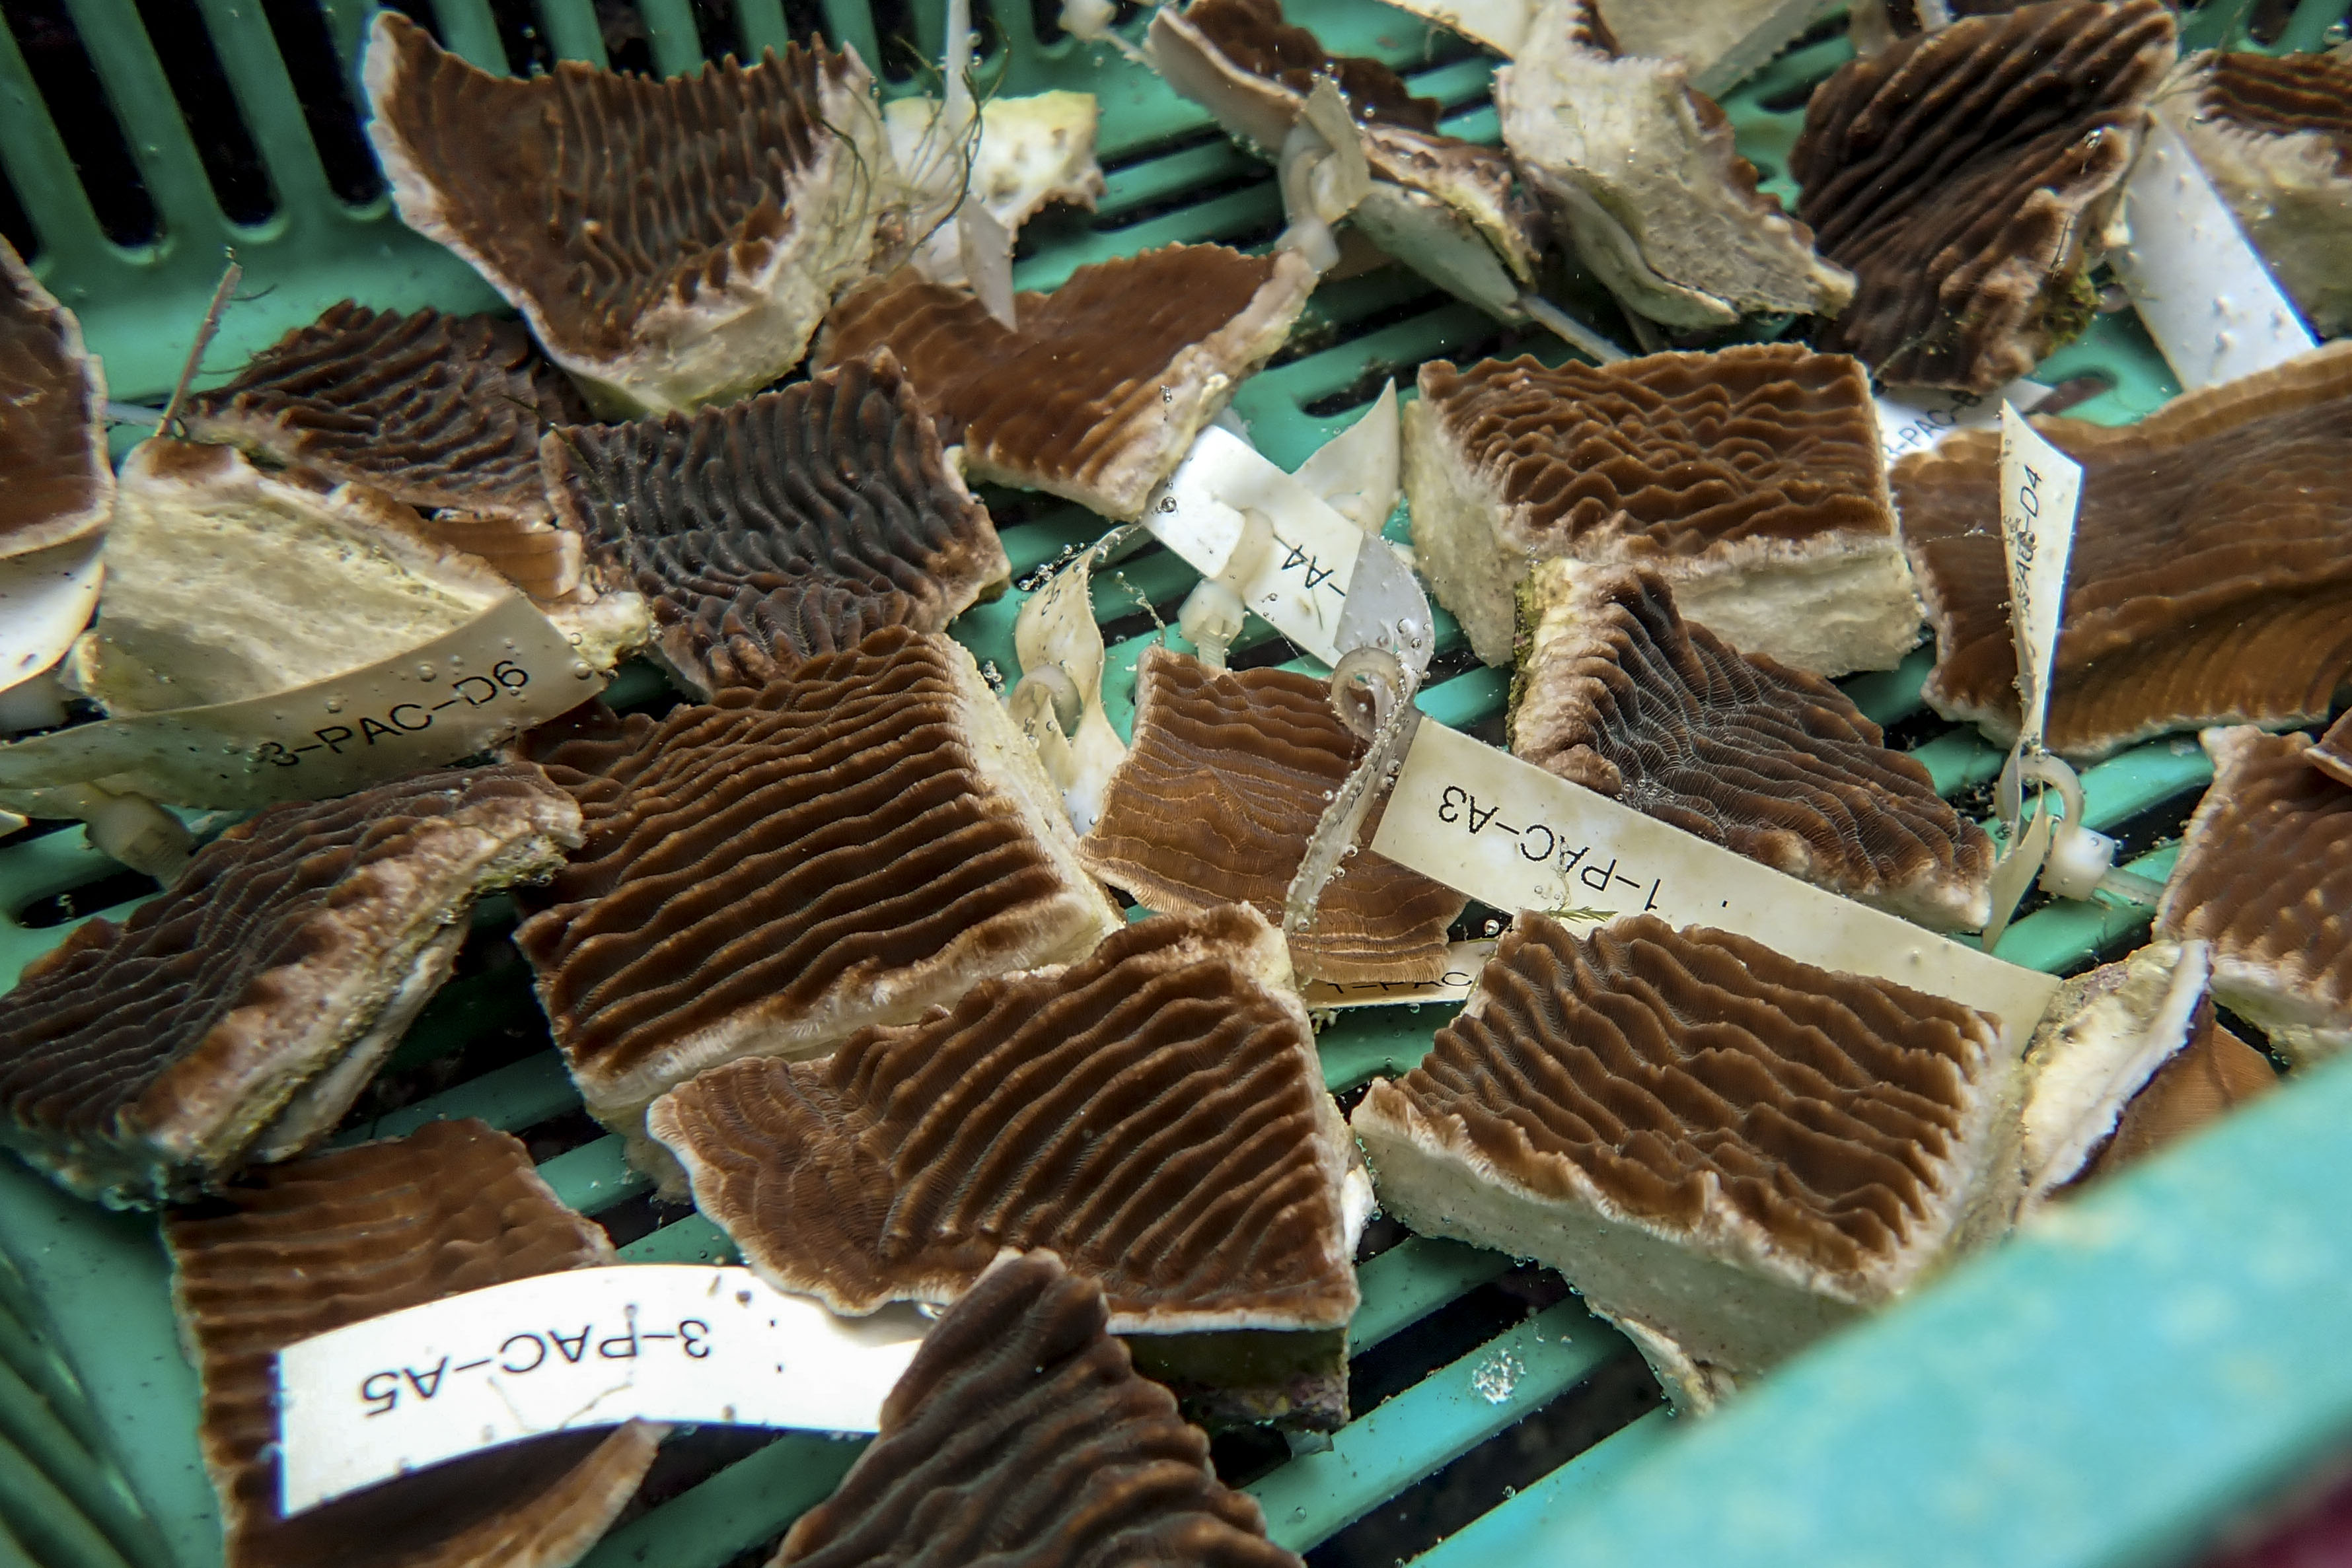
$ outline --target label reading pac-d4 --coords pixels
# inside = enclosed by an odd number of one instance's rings
[[[684,1265],[625,1265],[533,1277],[374,1318],[290,1345],[278,1356],[282,1511],[287,1516],[412,1470],[540,1434],[609,1426],[633,1419],[874,1432],[883,1400],[915,1354],[925,1325],[911,1308],[887,1309],[866,1319],[840,1318],[814,1301],[778,1292],[745,1269]]]
[[[2000,501],[2021,701],[2021,745],[2037,751],[2042,747],[2053,664],[2082,486],[2082,467],[2037,432],[2013,406],[2002,405]]]

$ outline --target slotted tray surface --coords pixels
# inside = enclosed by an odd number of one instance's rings
[[[1509,1258],[1376,1227],[1391,1243],[1362,1263],[1363,1306],[1351,1331],[1357,1374],[1397,1390],[1356,1414],[1328,1451],[1259,1460],[1249,1481],[1276,1540],[1306,1552],[1371,1512],[1534,1414],[1595,1401],[1587,1442],[1644,1406],[1624,1397],[1631,1347],[1569,1297],[1463,1345],[1443,1315],[1516,1270]],[[562,1199],[616,1226],[631,1261],[733,1260],[724,1237],[699,1215],[652,1209],[645,1183],[581,1112],[510,945],[511,908],[499,898],[478,910],[466,958],[385,1068],[415,1100],[346,1124],[341,1140],[399,1134],[434,1117],[473,1115],[524,1136]],[[194,1380],[177,1353],[153,1221],[81,1207],[10,1163],[0,1168],[0,1240],[26,1260],[131,1475],[187,1568],[219,1561],[217,1516],[194,1447]],[[1208,129],[1202,114],[1120,62],[1092,67],[1066,43],[1040,47],[1024,14],[1009,17],[1013,54],[1003,91],[1084,85],[1102,94],[1108,193],[1095,215],[1053,213],[1025,233],[1016,283],[1048,289],[1079,265],[1181,239],[1263,246],[1281,225],[1271,172]],[[1541,333],[1511,333],[1393,267],[1324,286],[1284,355],[1243,386],[1234,404],[1262,451],[1288,467],[1354,419],[1391,375],[1406,392],[1424,359],[1528,351],[1557,361],[1561,347]],[[174,372],[213,272],[201,240],[222,225],[189,155],[158,204],[183,237],[129,258],[74,217],[68,193],[26,172],[58,174],[51,148],[15,140],[5,159],[35,221],[57,220],[44,272],[83,316],[120,397],[159,394]],[[594,1567],[715,1568],[765,1544],[837,1482],[858,1442],[789,1433],[740,1456],[623,1524],[586,1559]],[[340,245],[304,248],[324,187],[284,172],[302,161],[263,141],[298,252],[278,297],[234,310],[209,378],[346,292],[370,304],[479,308],[494,303],[478,280],[374,212],[324,202],[381,254],[357,271]],[[91,913],[125,914],[124,876],[73,828],[0,844],[0,985]],[[1375,54],[1446,105],[1449,132],[1495,141],[1489,60],[1383,6],[1291,4],[1335,53]],[[2172,864],[2171,836],[2211,770],[2192,737],[2143,745],[2085,774],[2089,822],[2125,839],[2131,870],[2161,880]],[[2077,397],[2075,415],[2117,423],[2143,415],[2178,390],[2132,317],[2109,316],[2036,372]],[[1918,693],[1931,657],[1923,648],[1895,671],[1844,682],[1853,700],[1925,762],[1948,798],[1980,789],[2000,768],[2000,752],[1926,711]],[[1129,727],[1135,660],[1181,601],[1195,576],[1156,547],[1097,576],[1095,607],[1112,641],[1105,693],[1118,727]],[[1746,152],[1780,193],[1806,88],[1847,56],[1843,36],[1818,35],[1726,100]],[[1328,1084],[1341,1095],[1414,1064],[1450,1008],[1348,1010],[1318,1037]],[[2002,938],[2000,956],[2056,973],[2075,969],[2138,938],[2147,915],[2104,902],[2033,909]],[[1018,585],[1099,533],[1100,519],[1049,498],[989,491]],[[1496,737],[1507,675],[1471,661],[1452,619],[1441,613],[1437,675],[1419,700],[1433,717]],[[1606,1492],[1627,1465],[1668,1440],[1666,1417],[1654,1410],[1544,1480],[1545,1507]],[[951,628],[981,660],[1013,678],[1011,630],[1025,585]],[[128,0],[79,0],[72,9],[104,73],[140,80],[142,43],[91,36],[102,20],[129,21]],[[439,0],[444,37],[482,63],[503,64],[482,0]],[[683,1],[642,0],[663,69],[700,58]],[[624,709],[675,701],[650,668],[626,668],[607,698]],[[565,55],[601,55],[567,0],[551,0],[549,38]],[[831,29],[876,58],[872,19],[859,5],[827,4]],[[740,32],[754,45],[782,37],[775,0],[743,0]],[[1233,651],[1240,664],[1274,663],[1290,652],[1255,619]],[[325,0],[331,32],[347,49],[364,18],[348,0]],[[2305,4],[2280,47],[2316,42],[2320,4]],[[1475,1529],[1435,1555],[1496,1562]],[[206,18],[219,28],[249,27],[250,12],[207,1]],[[2191,26],[2232,28],[2248,7],[2214,5]],[[0,93],[0,131],[23,123],[24,96]],[[925,6],[918,43],[935,53],[937,17]],[[94,268],[61,266],[96,243]],[[1400,1370],[1397,1354],[1441,1348]],[[0,28],[0,76],[13,47]]]

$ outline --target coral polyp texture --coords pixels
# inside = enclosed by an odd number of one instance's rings
[[[2212,945],[2213,992],[2220,1001],[2265,1030],[2273,1050],[2301,1065],[2352,1049],[2352,787],[2307,764],[2309,738],[2242,727],[2207,730],[2201,739],[2217,769],[2213,782],[2192,817],[2156,919],[2158,935],[2178,940],[2202,939]]]
[[[1854,278],[1816,254],[1811,232],[1759,188],[1757,169],[1737,152],[1731,122],[1713,100],[1692,89],[1684,63],[1622,52],[1594,0],[1546,0],[1532,8],[1525,40],[1513,61],[1496,71],[1494,94],[1505,140],[1523,177],[1542,200],[1556,230],[1630,311],[1684,329],[1720,328],[1754,315],[1790,313],[1835,316],[1854,297]]]
[[[944,639],[887,626],[843,653],[809,658],[761,688],[730,687],[709,705],[680,706],[658,721],[635,715],[605,735],[552,735],[531,749],[583,809],[585,842],[515,936],[533,967],[555,1037],[591,1113],[633,1138],[632,1155],[667,1174],[675,1170],[642,1140],[645,1104],[701,1070],[741,1055],[819,1056],[867,1023],[907,1021],[992,974],[1078,957],[1122,923],[1083,868],[1057,794],[965,651]]]
[[[0,239],[0,473],[8,476],[0,492],[0,559],[87,538],[105,527],[111,509],[114,477],[106,443],[104,377],[99,360],[85,350],[78,320],[38,284],[5,239]]]
[[[2352,431],[2352,345],[2330,345],[2265,371],[2181,396],[2136,425],[2111,428],[2063,418],[2036,418],[2035,426],[2084,471],[2052,678],[2046,743],[2067,757],[2095,759],[2147,737],[2216,723],[2299,724],[2323,719],[2352,671],[2352,486],[2339,456]],[[1923,693],[1940,714],[1975,723],[2004,746],[2017,735],[2016,665],[1998,509],[1999,433],[1963,431],[1893,470],[1905,543],[1927,601],[1938,654]]]
[[[2234,51],[2192,56],[2168,85],[2161,105],[2261,253],[2264,263],[2320,337],[2339,336],[2352,326],[2352,59],[2337,54],[2271,57]]]
[[[1894,1297],[1949,1249],[1978,1210],[2014,1200],[2000,1174],[2002,1088],[2018,1051],[1986,1015],[1885,981],[1820,970],[1728,932],[1673,928],[1649,915],[1620,918],[1582,938],[1542,914],[1522,913],[1423,1063],[1393,1082],[1379,1079],[1353,1115],[1384,1208],[1421,1233],[1450,1236],[1549,1264],[1636,1341],[1679,1404],[1702,1407],[1853,1315]]]
[[[331,801],[277,807],[231,830],[200,851],[173,885],[121,924],[95,918],[31,965],[0,1003],[0,1034],[11,1046],[0,1071],[0,1139],[70,1190],[122,1206],[192,1197],[251,1162],[284,1160],[330,1132],[450,971],[477,894],[553,871],[580,839],[580,811],[533,767],[511,766],[427,773]]]
[[[878,1433],[832,1496],[793,1523],[769,1568],[942,1568],[978,1562],[1000,1568],[1111,1568],[1115,1564],[1186,1564],[1207,1568],[1298,1568],[1298,1557],[1268,1542],[1258,1503],[1216,1480],[1203,1433],[1183,1422],[1165,1388],[1135,1373],[1127,1349],[1108,1332],[1108,1314],[1099,1287],[1043,1251],[994,1266],[937,1323],[882,1407]]]
[[[1280,670],[1216,671],[1182,653],[1154,645],[1139,661],[1133,747],[1111,778],[1100,816],[1079,847],[1090,870],[1155,911],[1202,913],[1221,904],[1247,903],[1278,924],[1290,885],[1329,800],[1368,748],[1332,711],[1328,682]],[[1300,977],[1342,983],[1433,981],[1445,970],[1447,928],[1465,905],[1463,896],[1364,847],[1377,824],[1368,822],[1357,850],[1322,895],[1311,928],[1288,936],[1292,961]]]
[[[1651,815],[1794,875],[1939,929],[1977,929],[1988,918],[1994,852],[1988,835],[1938,798],[1927,769],[1906,753],[1885,747],[1882,731],[1832,684],[1733,648],[1703,627],[1685,624],[1664,580],[1645,568],[1599,568],[1557,559],[1539,566],[1522,592],[1521,660],[1509,727],[1513,754]]]
[[[845,651],[885,624],[933,632],[1009,577],[1009,565],[987,513],[945,460],[935,425],[887,352],[873,361],[852,361],[795,385],[722,407],[622,425],[564,428],[542,442],[547,486],[566,520],[590,541],[599,578],[640,591],[652,605],[663,662],[704,696],[730,685],[761,685],[803,656]]]
[[[929,282],[908,267],[851,291],[830,316],[818,356],[827,366],[890,350],[918,393],[940,420],[944,441],[963,445],[967,470],[973,477],[1052,492],[1118,519],[1139,517],[1148,492],[1178,465],[1202,427],[1227,405],[1236,386],[1280,348],[1316,281],[1314,269],[1292,250],[1255,257],[1216,245],[1179,245],[1080,267],[1050,294],[1017,294],[1014,329],[1001,325],[971,293]]]
[[[522,1143],[471,1119],[428,1123],[404,1139],[367,1144],[275,1167],[224,1192],[215,1207],[173,1215],[163,1228],[175,1270],[174,1300],[202,1385],[201,1449],[220,1500],[228,1568],[303,1568],[328,1562],[361,1568],[564,1568],[584,1555],[637,1490],[665,1429],[642,1422],[540,1437],[423,1469],[287,1517],[280,1512],[278,1354],[295,1343],[377,1316],[491,1286],[618,1260],[602,1227],[565,1207],[537,1173]]]
[[[569,381],[541,355],[520,326],[485,316],[452,316],[427,308],[404,316],[344,300],[257,354],[232,382],[192,396],[182,421],[193,440],[232,444],[282,468],[303,467],[334,483],[364,486],[415,513],[418,528],[441,542],[481,557],[536,598],[551,601],[571,591],[578,582],[582,551],[577,533],[558,528],[538,468],[538,444],[546,425],[578,422],[585,412]]]
[[[648,1124],[688,1170],[698,1207],[725,1228],[762,1277],[848,1312],[868,1312],[891,1300],[952,1301],[971,1288],[1002,1249],[1049,1248],[1107,1291],[1113,1328],[1143,1340],[1227,1331],[1276,1331],[1325,1376],[1338,1376],[1339,1338],[1358,1302],[1343,1194],[1352,1147],[1327,1091],[1277,933],[1247,906],[1227,905],[1198,917],[1156,916],[1118,931],[1076,964],[983,981],[944,1010],[908,1025],[861,1031],[823,1061],[747,1061],[706,1072],[654,1104]],[[1249,1414],[1344,1419],[1343,1386],[1319,1387],[1303,1364],[1292,1387],[1271,1389]]]
[[[1917,639],[1918,605],[1897,539],[1869,383],[1854,360],[1767,344],[1706,353],[1663,353],[1604,367],[1486,360],[1462,371],[1441,360],[1422,366],[1419,399],[1405,409],[1404,476],[1419,561],[1438,600],[1460,620],[1478,657],[1496,665],[1512,662],[1515,591],[1536,561],[1552,557],[1650,567],[1670,582],[1684,615],[1740,648],[1823,676],[1894,665]]]
[[[2175,21],[2164,0],[2049,0],[1999,16],[1968,17],[1848,62],[1812,93],[1789,168],[1801,190],[1796,215],[1811,227],[1822,254],[1856,276],[1853,301],[1813,335],[1817,348],[1854,354],[1888,383],[1991,391],[2023,374],[2088,324],[2093,309],[2086,273],[2145,128],[2147,108],[2175,57]]]
[[[750,392],[793,367],[835,295],[866,271],[881,222],[898,195],[868,71],[854,52],[791,46],[749,68],[726,60],[689,76],[657,80],[565,61],[528,79],[493,76],[441,49],[425,31],[394,12],[380,12],[372,26],[363,75],[373,117],[367,130],[404,222],[462,256],[522,313],[541,343],[606,413],[661,413]]]

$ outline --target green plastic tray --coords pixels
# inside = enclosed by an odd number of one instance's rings
[[[2335,1221],[2336,1195],[2352,1187],[2352,1065],[2298,1085],[1799,1363],[1698,1430],[1648,1414],[1460,1529],[1425,1559],[1462,1565],[1581,1555],[1607,1563],[2157,1564],[2186,1560],[2219,1523],[2352,1437],[2352,1228]],[[224,219],[131,0],[63,0],[157,207],[161,234],[135,252],[106,240],[7,30],[0,27],[0,165],[37,236],[35,269],[80,315],[118,399],[158,401],[174,378],[229,246],[247,284],[205,366],[210,379],[346,294],[383,308],[499,308],[469,269],[401,227],[383,200],[355,209],[334,198],[258,0],[180,0],[197,6],[276,195],[276,214],[249,228]],[[0,1292],[52,1371],[29,1379],[1,1313],[0,1482],[0,1563],[199,1568],[220,1562],[217,1514],[194,1448],[195,1382],[178,1349],[154,1220],[89,1208],[10,1162],[0,1164],[0,1249],[17,1259],[28,1288]],[[1296,1456],[1251,1482],[1278,1541],[1310,1550],[1538,1412],[1563,1411],[1633,1353],[1571,1300],[1419,1367],[1320,1452]],[[1026,6],[997,5],[1003,92],[1076,87],[1100,95],[1108,191],[1095,216],[1050,215],[1031,228],[1017,282],[1049,288],[1077,265],[1177,240],[1265,241],[1280,222],[1270,174],[1210,131],[1202,113],[1108,50],[1038,41]],[[1243,387],[1234,405],[1269,456],[1293,465],[1428,357],[1475,357],[1498,343],[1495,324],[1397,268],[1327,285],[1285,357]],[[835,1483],[858,1445],[787,1434],[621,1526],[589,1563],[714,1568],[769,1541]],[[1377,55],[1450,107],[1449,131],[1493,141],[1487,59],[1371,0],[1290,0],[1333,52]],[[1365,1263],[1355,1354],[1379,1353],[1513,1268],[1511,1260],[1452,1242],[1411,1237]],[[0,847],[0,986],[73,926],[21,920],[31,906],[86,918],[115,868],[74,828]],[[580,1105],[551,1051],[542,1050],[342,1134],[393,1135],[436,1116],[476,1115],[516,1132],[560,1126]],[[2178,390],[2128,315],[2107,317],[2038,373],[2097,390],[2072,412],[2114,423],[2140,417]],[[2175,821],[2210,773],[2193,740],[2145,745],[2089,772],[2089,821],[2104,829]],[[1922,710],[1926,653],[1846,688],[1881,724],[1901,727],[1948,796],[1989,780],[1999,754]],[[542,1027],[519,966],[453,981],[399,1048],[394,1071],[444,1059],[488,1030]],[[1841,37],[1795,50],[1727,100],[1744,149],[1781,191],[1805,86],[1846,56]],[[1341,1092],[1417,1061],[1446,1009],[1354,1010],[1319,1037],[1328,1082]],[[1193,580],[1180,561],[1150,551],[1097,580],[1097,614],[1119,626],[1106,685],[1124,730],[1145,602],[1167,617]],[[2146,918],[2107,904],[2045,907],[2011,928],[2001,956],[2058,972],[2136,942]],[[572,1136],[541,1169],[569,1203],[604,1215],[643,1195],[613,1138]],[[1089,514],[1040,498],[992,495],[1017,579],[1099,531]],[[1475,666],[1431,685],[1422,706],[1457,726],[1492,721],[1505,695],[1500,674]],[[703,58],[690,0],[636,0],[657,68],[681,71]],[[478,65],[507,68],[487,0],[436,0],[443,37]],[[592,0],[537,0],[541,34],[560,56],[604,60]],[[725,1239],[695,1215],[625,1245],[635,1260],[723,1260]],[[962,618],[956,634],[1009,675],[1018,591]],[[2192,43],[2243,46],[2252,0],[2211,0],[2185,21]],[[873,15],[860,0],[823,0],[825,30],[883,59]],[[2321,47],[2345,0],[2305,0],[2270,49]],[[733,0],[733,27],[754,48],[786,38],[782,0]],[[359,0],[317,0],[347,67],[371,6]],[[621,706],[657,700],[658,677],[633,666],[610,695]],[[941,5],[923,0],[913,44],[935,57]],[[62,1485],[86,1529],[45,1526]],[[2162,877],[2172,850],[2144,843],[2132,869]],[[476,924],[493,938],[511,915],[494,900]],[[1441,659],[1462,641],[1442,617]]]

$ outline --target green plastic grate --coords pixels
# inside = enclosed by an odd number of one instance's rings
[[[1608,1562],[2024,1562],[2084,1565],[2177,1562],[2198,1532],[2352,1430],[2352,1378],[2322,1377],[2231,1405],[2233,1446],[2171,1451],[2156,1439],[2216,1408],[2205,1383],[2144,1377],[2150,1343],[2076,1314],[2154,1305],[2197,1254],[2152,1239],[2175,1214],[2211,1246],[2309,1224],[2315,1204],[2254,1223],[2278,1192],[2342,1190],[2341,1149],[2304,1157],[2257,1128],[2305,1129],[2352,1090],[2342,1071],[2273,1103],[2084,1207],[2116,1242],[2107,1251],[2041,1238],[2006,1249],[1913,1305],[1822,1349],[1689,1440],[1660,1412],[1641,1416],[1461,1529],[1429,1561],[1504,1563],[1606,1539]],[[285,64],[293,24],[320,20],[348,78],[370,5],[339,0],[194,1],[268,181],[272,215],[248,225],[226,218],[133,0],[46,0],[77,37],[155,208],[154,237],[135,246],[108,239],[18,46],[30,5],[11,0],[0,35],[0,159],[37,273],[80,315],[118,399],[156,401],[173,382],[230,246],[247,282],[205,366],[209,380],[346,294],[383,308],[498,308],[470,270],[400,226],[384,200],[341,201]],[[1359,1411],[1328,1451],[1258,1463],[1249,1482],[1277,1540],[1305,1551],[1420,1497],[1457,1458],[1500,1453],[1531,1416],[1549,1422],[1633,1366],[1629,1346],[1568,1299],[1461,1343],[1438,1331],[1496,1299],[1513,1261],[1455,1243],[1405,1235],[1363,1262],[1356,1370],[1395,1392]],[[84,1207],[11,1163],[0,1165],[0,1231],[88,1390],[75,1449],[16,1437],[16,1395],[0,1383],[0,1433],[48,1465],[119,1462],[161,1537],[112,1556],[62,1540],[18,1551],[41,1564],[216,1564],[217,1514],[194,1448],[195,1381],[179,1353],[154,1221]],[[720,1260],[731,1253],[707,1220],[648,1210],[645,1185],[581,1113],[505,933],[512,912],[498,899],[479,909],[466,958],[385,1070],[417,1097],[345,1127],[346,1140],[399,1134],[436,1116],[476,1115],[527,1137],[565,1201],[615,1224],[634,1261]],[[1018,285],[1049,288],[1079,265],[1181,239],[1263,245],[1282,221],[1270,172],[1229,145],[1196,110],[1108,50],[1040,38],[1030,8],[999,0],[984,69],[1009,93],[1076,87],[1101,97],[1108,192],[1095,214],[1049,214],[1024,233]],[[1560,350],[1545,336],[1510,332],[1393,267],[1325,286],[1285,354],[1240,390],[1234,407],[1268,455],[1292,465],[1427,358]],[[790,1433],[678,1482],[590,1554],[595,1567],[718,1568],[763,1546],[837,1482],[857,1444]],[[0,985],[92,912],[124,913],[122,874],[72,827],[0,844]],[[1290,0],[1332,51],[1378,56],[1447,106],[1446,130],[1493,141],[1488,59],[1371,0]],[[2193,739],[2144,745],[2087,773],[2088,820],[2124,837],[2142,874],[2166,874],[2169,835],[2210,774]],[[2026,1543],[1994,1508],[1966,1509],[2019,1462],[2004,1425],[2063,1433],[2071,1455],[2134,1455],[2142,1479]],[[2109,315],[2037,372],[2077,399],[2073,413],[2116,423],[2141,417],[2178,390],[2132,317]],[[1864,711],[1910,744],[1948,797],[1982,789],[2000,754],[1924,710],[1926,655],[1845,685]],[[593,0],[433,0],[444,41],[478,65],[504,70],[518,16],[558,56],[605,61]],[[1112,635],[1106,697],[1125,732],[1135,660],[1192,584],[1189,568],[1154,549],[1097,575],[1095,608]],[[1843,37],[1825,28],[1726,100],[1746,152],[1780,192],[1806,88],[1847,56]],[[2255,1350],[2315,1344],[2315,1301],[2352,1321],[2352,1263],[2337,1248],[2263,1276],[2277,1331],[2197,1345],[2219,1385]],[[1450,1009],[1353,1010],[1319,1037],[1328,1083],[1340,1093],[1412,1065]],[[2002,956],[2056,972],[2137,941],[2146,917],[2105,903],[2039,908],[2004,936]],[[719,10],[753,49],[788,36],[782,0],[635,0],[652,64],[675,72],[704,57],[695,17]],[[990,493],[1017,580],[1100,532],[1098,518],[1047,498]],[[1458,727],[1495,726],[1506,678],[1470,661],[1451,619],[1440,616],[1439,663],[1423,708]],[[912,39],[886,48],[863,0],[824,0],[821,24],[907,91],[906,62],[938,54],[940,5],[918,6]],[[2213,0],[2185,19],[2191,44],[2248,46],[2247,26],[2280,19],[2270,0]],[[955,633],[1010,678],[1019,590],[961,618]],[[2052,1409],[2038,1381],[2061,1356],[2089,1366],[2084,1387],[2139,1389],[2140,1404]],[[2344,0],[2305,0],[2262,47],[2312,48],[2340,36]],[[1744,1455],[1762,1468],[1786,1518],[1759,1535],[1727,1499]],[[608,696],[624,708],[670,700],[650,669],[631,667]],[[1908,1510],[1939,1520],[1935,1552],[1877,1527]],[[1255,622],[1234,649],[1243,664],[1288,653]],[[2203,1176],[2216,1189],[2168,1211],[2163,1195]],[[1849,1397],[1858,1377],[1895,1390],[1875,1405]],[[1929,1374],[1905,1370],[1931,1344],[1950,1344]],[[1370,1537],[1335,1542],[1360,1562]]]

